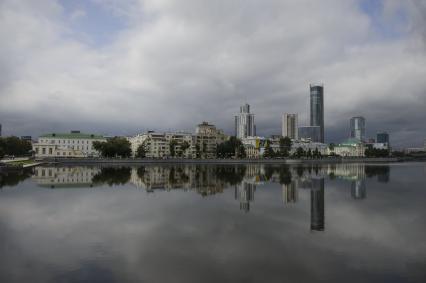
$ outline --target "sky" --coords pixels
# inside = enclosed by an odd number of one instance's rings
[[[309,125],[309,83],[323,83],[325,96],[325,133],[327,142],[341,142],[349,135],[349,118],[360,115],[366,117],[367,137],[374,137],[378,131],[389,131],[393,147],[421,146],[426,138],[426,0],[297,0],[101,0],[0,0],[0,120],[4,135],[31,135],[35,137],[44,133],[74,130],[111,135],[131,135],[148,130],[178,130],[193,131],[198,123],[207,121],[233,135],[234,117],[242,104],[249,103],[255,116],[258,135],[281,134],[281,114],[298,112],[300,125]]]

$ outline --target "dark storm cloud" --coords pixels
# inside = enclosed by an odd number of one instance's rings
[[[418,1],[385,1],[379,15],[382,29],[398,29],[397,37],[383,37],[375,26],[377,20],[360,8],[361,1],[273,1],[194,1],[135,1],[93,1],[94,5],[103,5],[100,11],[109,12],[127,23],[121,30],[104,28],[106,33],[111,32],[113,40],[102,46],[93,46],[80,39],[94,37],[89,30],[82,36],[83,24],[76,32],[69,23],[81,20],[91,14],[80,7],[73,11],[54,0],[43,0],[34,5],[33,1],[7,1],[1,3],[0,32],[0,69],[4,71],[0,84],[0,121],[8,134],[28,134],[37,135],[43,132],[78,129],[110,134],[131,134],[148,129],[177,129],[192,130],[197,123],[207,120],[231,133],[233,129],[233,116],[243,102],[250,103],[256,116],[259,134],[266,135],[280,133],[280,118],[283,112],[299,112],[301,123],[307,124],[309,88],[309,82],[321,82],[325,83],[327,136],[333,141],[346,137],[348,120],[353,115],[365,115],[369,126],[368,131],[389,130],[396,145],[420,144],[426,133],[421,121],[425,119],[426,57],[423,44],[425,13],[424,5]]]

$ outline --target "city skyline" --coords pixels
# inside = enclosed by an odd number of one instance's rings
[[[6,0],[1,2],[0,33],[1,38],[0,67],[4,74],[0,80],[0,122],[3,126],[3,135],[38,135],[50,132],[67,132],[71,129],[113,135],[132,135],[145,130],[190,129],[200,121],[210,121],[232,135],[234,126],[232,118],[238,105],[249,103],[256,112],[257,135],[265,136],[281,133],[281,113],[299,113],[299,125],[309,125],[308,96],[310,83],[320,82],[325,84],[325,114],[326,142],[339,142],[347,137],[347,119],[362,114],[368,121],[368,138],[381,131],[390,132],[394,147],[422,146],[425,136],[426,83],[423,79],[426,73],[426,5],[420,1],[367,1],[363,0],[337,1],[262,1],[262,5],[229,1],[200,2],[194,1],[178,4],[172,1],[119,1],[66,1],[44,0],[39,2]]]

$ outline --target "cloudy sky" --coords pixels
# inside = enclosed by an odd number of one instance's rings
[[[389,131],[394,146],[419,146],[426,137],[426,2],[422,0],[287,0],[169,0],[0,0],[0,121],[5,135],[33,135],[77,129],[103,134],[130,135],[149,129],[162,130],[174,129],[193,130],[196,124],[206,120],[233,134],[233,116],[244,102],[249,103],[256,116],[258,135],[280,134],[280,117],[284,112],[299,113],[301,124],[307,124],[309,101],[309,82],[325,84],[326,138],[329,142],[340,141],[348,136],[349,117],[362,114],[367,120],[367,136],[374,136],[379,129]]]

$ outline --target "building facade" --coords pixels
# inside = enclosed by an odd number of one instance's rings
[[[361,141],[365,141],[365,134],[366,136],[365,129],[365,118],[360,116],[356,117],[352,117],[350,120],[350,138],[352,138],[357,139]]]
[[[323,85],[310,85],[310,126],[316,126],[320,127],[320,137],[319,142],[325,143],[324,142],[324,89]]]
[[[36,158],[51,158],[68,157],[66,158],[75,157],[95,157],[99,156],[99,152],[94,149],[93,144],[94,141],[105,142],[106,140],[103,136],[91,134],[80,133],[80,131],[72,131],[69,133],[52,133],[43,135],[39,137],[37,142],[33,144],[33,148]]]
[[[256,134],[256,128],[254,118],[255,118],[254,114],[250,114],[250,105],[246,104],[240,107],[240,113],[238,113],[235,117],[235,136],[238,138],[244,138],[248,136],[255,136]]]
[[[292,114],[284,113],[282,117],[282,136],[284,137],[288,137],[291,139],[298,139],[298,115],[296,114]]]
[[[389,134],[386,132],[381,132],[377,133],[376,143],[377,142],[378,143],[388,143],[389,145]]]
[[[321,142],[322,144],[321,133],[321,127],[317,126],[303,126],[298,128],[298,138],[301,139],[305,140],[309,140],[313,142]]]
[[[366,148],[365,144],[360,141],[356,139],[349,139],[341,144],[335,145],[334,149],[329,153],[333,153],[336,155],[344,157],[364,157]]]

